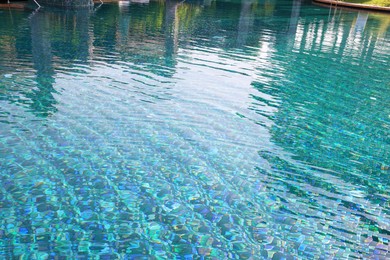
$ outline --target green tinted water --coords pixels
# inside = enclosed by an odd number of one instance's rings
[[[390,15],[344,10],[334,10],[298,1],[243,1],[167,2],[159,1],[146,4],[124,2],[95,6],[94,10],[62,11],[43,9],[37,12],[0,9],[0,259],[23,257],[27,259],[89,258],[114,259],[174,258],[181,259],[261,259],[366,258],[389,259],[390,219],[389,191],[390,111]]]

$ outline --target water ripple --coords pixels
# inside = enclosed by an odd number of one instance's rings
[[[389,194],[389,150],[390,113],[387,105],[390,101],[388,64],[390,51],[388,16],[322,8],[298,1],[266,2],[228,2],[219,0],[212,3],[166,2],[152,1],[148,4],[105,4],[94,11],[62,12],[46,9],[31,15],[26,11],[0,11],[0,248],[0,258],[26,257],[33,259],[67,257],[73,258],[98,257],[110,259],[145,258],[190,259],[194,258],[237,259],[389,258],[390,221]]]

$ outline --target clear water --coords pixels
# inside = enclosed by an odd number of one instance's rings
[[[390,15],[344,10],[332,10],[303,1],[260,1],[152,2],[145,4],[123,2],[96,6],[94,10],[60,12],[46,9],[37,12],[0,9],[0,259],[22,258],[27,259],[230,259],[304,259],[389,258],[390,222]]]

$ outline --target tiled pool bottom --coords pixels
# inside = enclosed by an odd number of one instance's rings
[[[106,4],[91,12],[60,12],[45,10],[36,13],[0,10],[0,259],[298,259],[389,258],[390,221],[389,188],[390,76],[387,69],[390,59],[389,16],[372,14],[367,17],[358,13],[339,10],[335,12],[297,1],[259,2],[233,2],[216,1],[209,3],[151,2],[147,5]]]

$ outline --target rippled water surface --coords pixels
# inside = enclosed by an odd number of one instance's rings
[[[37,12],[0,9],[0,259],[62,259],[66,257],[76,259],[202,259],[305,259],[390,258],[389,242],[390,238],[390,15],[327,8],[300,1],[206,1],[152,1],[144,4],[124,2],[96,5],[94,9],[74,12],[42,9]]]

